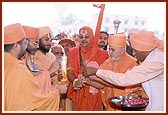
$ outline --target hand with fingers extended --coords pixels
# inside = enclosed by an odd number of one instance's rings
[[[81,73],[79,76],[78,74],[78,78],[76,78],[73,82],[73,86],[74,90],[78,90],[84,86],[85,86],[85,82],[86,82]]]
[[[56,59],[51,65],[49,69],[47,70],[51,73],[58,71],[61,67],[61,65]]]

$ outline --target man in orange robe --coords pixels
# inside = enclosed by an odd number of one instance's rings
[[[84,81],[86,82],[84,87],[82,87],[84,80],[83,82],[82,71],[83,67],[87,65],[90,62],[96,62],[97,65],[99,65],[103,63],[108,57],[108,55],[107,51],[100,50],[98,47],[98,39],[100,32],[103,16],[105,5],[103,4],[95,7],[101,8],[101,10],[99,14],[95,35],[94,35],[93,31],[90,27],[86,26],[82,27],[79,31],[79,44],[80,42],[79,48],[77,47],[70,49],[68,59],[68,67],[70,68],[67,73],[68,74],[68,78],[70,82],[70,86],[69,86],[67,95],[71,100],[72,98],[72,110],[75,111],[101,111],[102,109],[102,107],[101,94],[99,89],[104,87],[103,86],[102,84],[86,79],[88,80]]]
[[[76,79],[78,82],[78,79],[82,73],[82,66],[80,63],[86,64],[91,61],[96,61],[98,64],[99,65],[103,63],[108,57],[108,53],[105,51],[100,49],[99,48],[94,56],[92,52],[93,46],[92,44],[94,40],[93,37],[93,33],[92,29],[86,26],[82,28],[81,28],[79,33],[81,33],[78,35],[86,38],[80,38],[80,46],[75,48],[73,48],[69,51],[69,55],[68,59],[70,70],[68,70],[68,76],[70,83],[71,81],[68,91],[67,96],[72,99],[72,110],[77,111],[96,111],[94,110],[101,111],[102,109],[102,104],[100,90],[98,90],[98,88],[104,88],[99,86],[97,87],[97,92],[93,93],[90,92],[90,86],[92,86],[94,85],[94,81],[90,81],[90,83],[89,83],[77,90],[74,89],[76,88],[72,85],[75,85]],[[86,33],[85,34],[85,35],[82,34]],[[78,53],[80,52],[81,54]],[[82,63],[81,61],[82,59]],[[82,32],[83,31],[85,32]]]
[[[51,87],[50,74],[49,75],[48,71],[44,71],[39,69],[34,58],[34,54],[35,54],[39,47],[39,37],[38,39],[39,33],[39,29],[34,27],[26,26],[22,26],[26,35],[26,39],[28,40],[28,45],[26,51],[27,51],[26,55],[22,57],[22,60],[31,72],[35,77],[35,78],[39,84],[40,89],[41,87],[41,92],[46,93],[44,92],[49,92]]]
[[[164,41],[159,39],[155,36],[153,32],[144,30],[139,30],[138,32],[134,33],[132,33],[130,37],[131,45],[134,50],[133,50],[136,57],[139,62],[143,62],[138,65],[139,66],[134,66],[132,69],[127,71],[123,73],[117,73],[110,70],[99,69],[91,67],[89,67],[85,68],[85,76],[94,75],[96,74],[100,79],[102,79],[107,82],[118,86],[130,86],[141,83],[144,90],[149,99],[149,103],[146,108],[145,111],[163,111],[167,108],[164,107],[166,106],[164,102],[165,102],[164,97],[166,97],[164,87],[165,89],[164,82],[165,84],[164,67],[165,69],[164,60]]]
[[[53,53],[49,52],[51,48],[51,47],[53,44],[51,40],[53,36],[53,34],[51,28],[47,26],[43,26],[45,27],[39,27],[39,48],[35,54],[34,57],[36,64],[40,70],[44,71],[46,73],[48,72],[50,76],[51,83],[51,87],[55,89],[58,89],[60,93],[63,92],[64,92],[65,88],[63,88],[63,83],[62,85],[60,81],[61,81],[63,77],[63,75],[61,71],[61,65],[59,61],[57,60],[56,59],[55,55]]]
[[[55,44],[55,45],[51,47],[50,52],[54,54],[56,59],[61,65],[61,70],[63,75],[63,79],[61,81],[59,85],[61,89],[60,96],[60,109],[58,110],[62,111],[60,110],[65,111],[69,111],[70,109],[70,100],[71,99],[67,98],[66,93],[68,88],[69,82],[67,79],[67,58],[65,54],[64,48],[60,45]]]
[[[109,53],[110,57],[100,66],[101,69],[110,70],[120,73],[122,73],[135,66],[138,65],[135,58],[132,57],[128,54],[127,54],[125,50],[126,46],[126,36],[123,32],[122,34],[111,35],[109,38],[108,42],[109,44]],[[116,86],[112,87],[106,86],[102,91],[102,95],[103,103],[105,107],[106,111],[110,111],[120,109],[118,108],[109,106],[108,99],[114,96],[122,96],[128,94],[128,93],[136,88],[138,88],[138,86],[126,87],[118,87]]]
[[[41,90],[33,75],[32,74],[23,63],[23,62],[19,60],[25,53],[27,46],[28,42],[26,39],[25,33],[21,25],[22,24],[16,23],[17,24],[13,24],[6,26],[5,25],[4,32],[4,110],[7,111],[54,111],[58,110],[58,105],[59,97],[57,89],[46,93],[41,93]]]
[[[60,65],[53,54],[50,52],[49,51],[52,45],[51,39],[52,37],[52,32],[50,28],[51,27],[46,26],[44,27],[39,27],[39,48],[36,52],[34,56],[34,61],[35,59],[36,64],[40,70],[48,72],[50,76],[50,78],[54,78],[56,79],[51,79],[57,84],[57,86],[59,81],[57,80],[58,76],[57,77],[58,73],[58,69],[60,68]]]

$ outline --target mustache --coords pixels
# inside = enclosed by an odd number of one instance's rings
[[[102,41],[99,43],[103,43],[106,44],[104,43],[106,42]]]

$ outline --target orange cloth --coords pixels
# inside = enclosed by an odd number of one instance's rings
[[[39,75],[35,76],[34,76],[36,81],[37,81],[39,85],[39,89],[40,88],[42,93],[45,93],[51,90],[51,84],[50,75],[48,71],[42,70],[44,71],[41,71]],[[58,94],[56,95],[59,95],[59,91]]]
[[[98,48],[95,46],[98,46],[98,40],[100,35],[100,31],[102,23],[103,17],[105,6],[105,4],[98,5],[94,4],[93,3],[93,7],[96,7],[101,9],[99,15],[96,27],[95,34],[95,40],[93,41],[95,41],[93,45],[94,45],[94,48]]]
[[[48,33],[53,34],[51,28],[47,26],[43,26],[45,27],[39,27],[39,39],[46,35],[46,34],[50,34]]]
[[[56,60],[55,56],[53,56],[55,55],[50,52],[46,53],[46,55],[45,55],[40,51],[39,50],[35,53],[34,58],[34,59],[39,69],[43,71],[43,72],[48,71],[48,70],[53,62],[54,61]],[[59,84],[59,81],[57,80],[53,83],[57,84],[55,86],[56,88]]]
[[[94,45],[93,45],[95,41],[93,31],[89,26],[85,26],[80,29],[80,30],[82,29],[86,29],[88,31],[90,39],[89,44],[87,47],[79,46],[81,49],[83,53],[88,53],[89,51],[92,56],[91,55],[89,60],[93,60],[92,59],[94,55],[93,56],[93,51],[92,51],[94,47]]]
[[[128,35],[132,33],[138,32],[140,30],[137,28],[130,28],[130,30],[129,28],[127,32],[128,34]]]
[[[12,24],[4,27],[4,44],[11,44],[16,43],[21,40],[25,37],[25,33],[20,23],[15,23],[17,24]]]
[[[41,74],[41,76],[42,76],[46,74],[50,74],[47,72],[54,60],[55,61],[56,59],[54,54],[50,52],[46,53],[46,55],[45,55],[40,51],[38,50],[35,54],[34,58],[36,63],[37,64],[39,68],[43,70]],[[60,85],[57,77],[58,77],[57,75],[51,78],[50,79],[50,80],[54,78],[54,82],[53,80],[52,83],[51,87],[55,89],[55,88],[59,90],[59,94],[63,92],[64,93],[65,93],[67,89],[66,82],[63,83],[62,81],[62,85],[61,83]],[[36,79],[39,81],[40,80],[41,85],[40,83],[41,88],[45,88],[44,91],[48,89],[47,86],[48,80],[46,77],[46,80],[41,78],[40,79],[40,75],[39,77],[38,75],[39,79]],[[62,100],[60,100],[59,103],[56,104],[60,105],[62,102]],[[60,99],[61,99],[61,95],[60,94]],[[65,73],[62,75],[66,75]],[[48,77],[49,76],[44,76],[47,77]],[[44,86],[45,84],[46,86]]]
[[[89,44],[90,45],[86,48],[84,48],[80,46],[82,51],[84,52],[84,53],[89,51],[90,53],[91,51],[91,55],[89,60],[92,61],[90,60],[95,60],[93,58],[95,54],[96,56],[96,53],[98,49],[97,45],[98,47],[98,40],[100,33],[100,31],[102,23],[103,17],[105,6],[105,4],[98,5],[94,4],[93,3],[93,7],[96,7],[101,9],[99,14],[97,23],[95,32],[95,36],[93,32],[93,31],[89,26],[85,26],[80,29],[84,28],[87,29],[88,33],[89,32],[90,39],[91,37]]]
[[[99,5],[93,4],[93,7],[96,7],[101,9],[99,14],[97,23],[95,31],[94,43],[93,44],[92,55],[96,55],[94,54],[97,52],[98,46],[97,48],[98,44],[98,40],[100,35],[100,31],[102,23],[103,17],[105,6],[105,4],[101,4]]]
[[[118,34],[112,35],[109,36],[108,43],[110,46],[117,47],[125,47],[126,45],[126,36],[123,32],[122,34]]]
[[[45,55],[40,51],[38,49],[34,56],[35,61],[39,68],[43,70],[48,70],[53,62],[54,61],[56,60],[55,56],[50,52],[46,53],[46,55]]]
[[[59,94],[58,90],[50,91],[52,92],[43,94],[45,93],[42,94],[39,87],[38,88],[38,83],[36,82],[34,77],[23,63],[19,60],[18,60],[10,54],[5,52],[4,55],[4,110],[7,111],[57,111],[59,106]]]
[[[76,91],[73,88],[72,83],[70,83],[70,85],[68,89],[67,96],[72,99],[72,110],[78,111],[80,110],[87,111],[85,110],[92,111],[101,111],[102,109],[102,103],[100,91],[94,95],[93,95],[90,93],[89,92],[90,87],[89,85],[85,85],[87,86],[81,88],[80,90]],[[95,61],[100,65],[101,64],[109,57],[107,52],[102,50],[98,49],[98,39],[100,32],[103,16],[103,14],[105,6],[103,3],[102,5],[98,7],[102,9],[101,10],[99,14],[98,20],[95,33],[95,35],[94,37],[93,31],[90,27],[86,26],[82,27],[86,29],[87,29],[88,32],[90,37],[89,45],[86,47],[79,46],[81,49],[82,54],[83,52],[82,58],[84,62]],[[70,49],[69,53],[69,57],[68,57],[75,76],[76,76],[77,79],[77,76],[82,73],[82,69],[80,65],[80,59],[79,52],[79,48],[75,47],[75,48]]]
[[[39,29],[34,27],[26,26],[22,26],[25,32],[26,36],[26,38],[29,38],[38,39]]]
[[[141,30],[135,33],[132,33],[130,36],[130,41],[133,48],[140,51],[150,51],[154,49],[155,48],[157,48],[161,50],[162,52],[164,48],[163,40],[160,40],[156,37],[155,36],[153,32],[144,30]]]
[[[86,111],[86,110],[95,111],[95,110],[100,111],[102,110],[102,102],[100,92],[100,90],[97,94],[93,95],[90,93],[89,92],[90,86],[88,85],[84,86],[84,87],[77,91],[74,90],[71,82],[70,85],[68,89],[67,95],[71,100],[72,98],[72,109],[77,111],[81,110]],[[80,48],[74,47],[76,48],[72,48],[69,52],[69,58],[71,66],[76,77],[76,79],[78,75],[82,73],[82,67],[80,66],[79,49]],[[93,57],[96,62],[100,65],[101,64],[108,58],[108,54],[107,51],[102,50],[98,49],[95,56]],[[82,59],[83,57],[83,61],[85,61],[89,60],[91,55],[90,52],[86,52],[88,53],[83,54]]]
[[[110,58],[105,61],[100,67],[100,69],[109,70],[120,73],[124,73],[125,72],[129,69],[133,68],[134,66],[138,65],[136,61],[136,59],[135,59],[128,54],[126,53],[120,61],[116,62],[114,61]],[[106,109],[106,111],[113,111],[117,109],[117,110],[120,109],[114,106],[113,108],[109,105],[108,100],[110,98],[114,96],[120,96],[124,95],[132,90],[133,90],[138,87],[136,86],[124,87],[114,86],[116,87],[112,88],[107,86],[103,88],[101,92],[102,96],[103,103]]]
[[[50,73],[49,72],[45,70],[41,70],[39,73],[39,75],[35,75],[34,77],[37,82],[38,82],[39,88],[40,88],[42,93],[49,92],[51,90],[51,86]],[[23,61],[24,65],[26,65],[26,61],[28,61],[25,59],[29,58],[27,57],[31,55],[28,53],[26,53],[22,58],[22,63]]]

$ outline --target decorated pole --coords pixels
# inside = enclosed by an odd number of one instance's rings
[[[114,25],[114,34],[117,34],[119,26],[121,22],[121,21],[117,19],[113,21]]]

